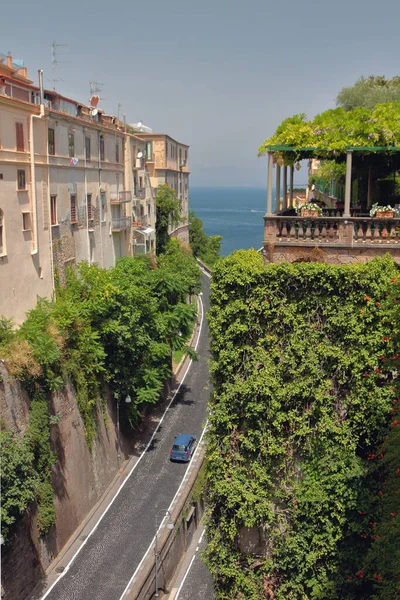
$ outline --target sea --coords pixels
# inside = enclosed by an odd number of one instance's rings
[[[223,237],[221,245],[221,255],[225,256],[236,250],[253,248],[257,250],[262,247],[264,222],[263,217],[266,211],[266,188],[216,187],[190,187],[189,210],[193,211],[203,222],[203,229],[207,235],[219,235]]]

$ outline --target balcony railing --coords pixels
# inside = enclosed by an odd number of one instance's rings
[[[127,229],[130,229],[132,220],[131,217],[124,217],[114,218],[113,216],[111,226],[112,231],[117,232],[123,231]]]
[[[346,247],[377,245],[385,245],[391,247],[400,247],[400,218],[385,219],[364,217],[320,217],[316,218],[295,216],[274,216],[264,216],[264,242],[280,246],[295,245],[322,245],[331,246],[336,245]]]
[[[139,188],[134,192],[134,196],[137,198],[141,199],[145,199],[145,195],[146,191],[145,188]]]
[[[131,191],[121,191],[117,193],[111,193],[110,196],[110,203],[113,204],[118,204],[130,202],[132,199],[132,195]]]

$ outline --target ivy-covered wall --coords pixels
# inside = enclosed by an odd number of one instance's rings
[[[389,566],[386,573],[377,571],[377,555],[394,554],[400,550],[388,537],[388,548],[377,545],[377,528],[399,527],[397,487],[400,473],[399,448],[393,437],[399,433],[392,411],[398,411],[394,364],[398,359],[393,331],[400,321],[392,312],[397,300],[392,291],[398,271],[390,256],[363,264],[341,266],[312,263],[265,265],[255,251],[239,251],[217,263],[213,275],[210,321],[213,389],[207,457],[208,548],[205,557],[215,580],[217,599],[310,599],[399,598],[397,579],[400,561]],[[390,457],[380,444],[393,445]],[[386,577],[387,592],[382,592]]]

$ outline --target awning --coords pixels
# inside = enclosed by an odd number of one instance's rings
[[[149,228],[143,229],[145,230],[136,229],[136,232],[147,236],[148,235],[149,235],[156,230],[152,229],[154,228],[147,227]]]

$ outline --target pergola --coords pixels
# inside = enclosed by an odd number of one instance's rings
[[[264,147],[268,154],[267,210],[265,216],[272,216],[272,194],[273,176],[274,156],[280,156],[283,161],[287,165],[281,166],[277,161],[276,166],[276,197],[279,201],[280,196],[281,174],[281,169],[283,169],[283,189],[287,191],[287,168],[289,163],[290,173],[290,179],[289,206],[293,207],[294,155],[297,161],[313,158],[325,160],[329,157],[331,158],[346,157],[345,197],[343,218],[350,217],[353,156],[354,153],[369,154],[383,153],[392,155],[396,153],[400,152],[400,146],[349,146],[340,152],[334,151],[328,147],[300,147],[283,144],[277,145],[270,144]],[[283,196],[283,210],[288,209],[286,192]]]

